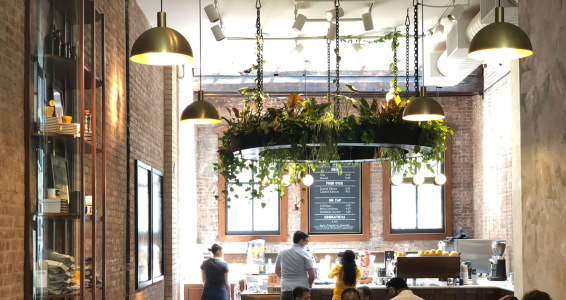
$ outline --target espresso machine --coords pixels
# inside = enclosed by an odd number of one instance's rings
[[[506,272],[506,262],[504,256],[504,252],[506,248],[506,242],[503,240],[493,240],[491,245],[493,253],[493,257],[490,260],[491,265],[490,270],[490,276],[488,276],[488,280],[493,281],[504,281],[507,279]]]

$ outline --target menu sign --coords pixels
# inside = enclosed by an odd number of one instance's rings
[[[332,166],[318,167],[315,172],[310,173],[314,178],[314,183],[309,189],[308,213],[309,217],[309,233],[322,234],[358,234],[362,233],[361,206],[361,171],[362,165],[353,166],[350,164],[343,164],[341,175],[338,174],[338,167]]]

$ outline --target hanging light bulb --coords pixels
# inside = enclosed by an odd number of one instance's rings
[[[311,175],[310,174],[306,174],[303,178],[302,181],[304,186],[310,187],[314,182],[314,177]]]
[[[307,17],[301,14],[298,14],[296,19],[292,27],[294,30],[299,32],[302,31],[303,26],[304,26],[307,19]]]
[[[444,31],[444,27],[440,22],[435,26],[434,31],[434,38],[437,42],[445,39]]]
[[[482,60],[507,60],[527,57],[533,54],[532,44],[526,33],[518,27],[512,24],[504,22],[504,12],[503,7],[495,7],[495,23],[488,25],[480,30],[473,38],[469,46],[468,57],[473,59]]]
[[[426,87],[422,86],[421,89],[421,95],[417,98],[410,101],[405,108],[403,115],[403,119],[409,121],[428,121],[439,120],[445,118],[444,112],[442,106],[435,100],[433,98],[427,97],[426,92]]]
[[[291,175],[287,174],[282,177],[281,184],[283,184],[285,186],[289,186],[291,184],[290,180],[290,176]]]
[[[335,20],[336,18],[336,10],[334,9],[330,10],[325,13],[327,21]],[[344,15],[344,11],[340,6],[339,11],[339,17],[343,17]]]
[[[294,49],[293,49],[291,53],[297,56],[300,55],[304,48],[305,47],[301,44],[297,44]]]
[[[391,176],[391,178],[390,180],[392,185],[397,186],[403,183],[403,176],[399,174],[393,174],[395,175]]]
[[[424,183],[425,179],[423,175],[421,174],[417,174],[413,176],[413,180],[412,180],[414,185],[417,186],[418,186]]]
[[[201,18],[201,11],[200,7],[201,3],[201,0],[199,0],[199,32],[200,44],[199,42],[200,50],[200,65],[199,80],[200,88],[198,92],[198,99],[186,107],[183,111],[181,115],[181,122],[196,124],[213,124],[221,122],[221,117],[219,112],[214,105],[204,100],[204,93],[202,90],[202,45]]]
[[[134,62],[147,65],[178,65],[187,64],[193,61],[194,57],[191,46],[182,34],[170,28],[166,27],[166,13],[162,11],[157,13],[158,26],[150,29],[141,34],[134,43],[131,52],[130,59]]]
[[[443,185],[445,184],[447,179],[445,175],[443,174],[439,174],[435,176],[434,181],[435,185],[439,185],[437,186]]]
[[[262,181],[261,184],[264,186],[268,186],[270,184],[270,180],[269,177],[265,176]]]

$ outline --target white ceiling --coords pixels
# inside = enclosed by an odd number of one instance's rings
[[[203,74],[234,74],[250,67],[255,61],[255,46],[253,40],[243,41],[225,40],[217,43],[210,29],[213,25],[209,22],[204,10],[205,5],[213,4],[213,0],[202,0],[202,20]],[[299,57],[294,57],[289,54],[296,44],[294,40],[279,41],[265,40],[264,48],[265,70],[290,71],[304,69],[303,60],[311,60],[308,70],[323,70],[327,69],[326,56],[326,41],[321,39],[297,41],[306,47]],[[291,27],[294,21],[294,0],[263,0],[261,12],[262,25],[264,33],[268,33],[270,38],[321,37],[327,34],[328,22],[315,23],[307,22],[301,32],[295,32]],[[361,22],[340,22],[340,36],[378,36],[392,31],[396,28],[404,33],[407,8],[409,8],[411,25],[413,21],[412,0],[375,0],[372,11],[374,30],[365,33]],[[167,26],[181,32],[187,39],[193,48],[195,61],[191,67],[198,69],[199,51],[198,0],[163,0],[163,9],[167,14]],[[225,28],[224,34],[228,37],[254,38],[256,18],[255,0],[217,0]],[[392,58],[390,43],[365,46],[365,51],[358,54],[353,51],[351,46],[341,43],[342,55],[341,70],[387,70]],[[325,11],[333,9],[333,2],[298,3],[299,13],[310,19],[323,19]],[[371,2],[342,0],[341,5],[345,12],[344,18],[361,18],[362,14],[368,12]],[[136,0],[147,16],[152,26],[156,26],[156,14],[160,9],[160,0]],[[424,30],[433,27],[446,8],[424,8]],[[402,37],[398,55],[400,69],[405,69],[405,43]],[[425,0],[424,5],[449,5],[453,0]],[[479,11],[479,0],[471,0],[466,11]],[[425,40],[425,49],[429,49],[432,43],[432,37]],[[443,17],[446,33],[452,24]],[[467,4],[467,0],[457,0],[456,3]],[[333,53],[331,65],[335,65]],[[419,9],[419,23],[422,16]],[[414,49],[411,40],[410,51]],[[332,48],[336,45],[333,41]]]

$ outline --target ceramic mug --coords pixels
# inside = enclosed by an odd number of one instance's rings
[[[70,124],[72,120],[72,116],[63,116],[62,119],[63,119],[63,123]]]
[[[59,198],[60,194],[60,190],[55,188],[48,188],[47,190],[48,198],[51,199],[55,199]]]
[[[45,109],[45,116],[50,117],[52,116],[55,108],[51,106],[46,106]]]

